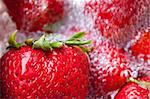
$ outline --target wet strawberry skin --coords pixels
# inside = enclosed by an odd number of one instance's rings
[[[87,57],[84,52],[83,52],[77,47],[71,47],[65,46],[61,48],[55,49],[52,51],[48,51],[44,52],[43,50],[39,49],[33,49],[29,46],[25,46],[17,50],[16,49],[12,49],[5,54],[1,59],[0,64],[1,71],[2,89],[2,97],[9,98],[11,97],[16,98],[14,97],[21,98],[25,97],[32,98],[37,98],[35,97],[41,98],[45,97],[54,98],[67,97],[65,98],[74,97],[81,98],[85,98],[88,92],[88,69],[89,63]]]

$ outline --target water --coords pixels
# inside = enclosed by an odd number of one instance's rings
[[[99,48],[94,49],[94,51],[90,53],[91,59],[91,64],[96,64],[94,63],[99,62],[101,64],[106,63],[104,64],[110,63],[108,59],[104,57],[106,53],[105,49],[101,51],[100,55],[97,49],[101,49],[101,46],[99,46],[100,43],[110,41],[116,46],[114,47],[122,48],[126,51],[127,59],[129,63],[129,67],[134,71],[130,74],[134,77],[137,77],[140,72],[150,76],[150,61],[146,62],[145,62],[141,59],[142,60],[138,60],[132,55],[131,54],[128,49],[135,41],[139,39],[142,32],[139,32],[139,30],[142,31],[146,29],[150,28],[150,2],[149,0],[145,0],[145,1],[144,5],[141,0],[136,4],[141,4],[142,6],[137,11],[141,12],[134,16],[136,22],[131,21],[130,24],[120,28],[120,30],[116,25],[115,27],[111,26],[115,29],[111,30],[115,33],[109,38],[108,38],[102,35],[103,30],[102,32],[99,28],[96,28],[94,19],[97,19],[97,11],[94,11],[93,14],[89,14],[85,13],[85,4],[89,2],[90,0],[65,0],[65,17],[61,22],[57,22],[52,28],[55,33],[63,34],[69,36],[75,32],[83,31],[87,34],[85,39],[89,39],[93,40],[93,45]],[[5,6],[2,3],[2,1],[0,1],[0,31],[0,58],[6,51],[6,47],[8,46],[7,41],[8,35],[13,32],[16,28],[15,24],[12,21],[6,10]],[[36,37],[36,38],[43,34],[39,31],[38,33],[29,33],[32,35],[28,35],[28,37],[24,34],[20,33],[16,34],[21,38],[18,38],[18,41],[22,41],[30,37]],[[101,22],[105,21],[106,24],[111,24],[111,21],[107,20],[102,20],[100,17],[99,20]],[[117,91],[107,93],[113,98]],[[98,1],[96,2],[100,2],[100,0],[91,0],[93,2]],[[111,0],[105,1],[110,3],[112,2]],[[88,8],[92,11],[90,7]],[[118,30],[119,32],[121,34],[118,34]],[[101,0],[102,3],[103,0]],[[25,68],[22,69],[25,70]],[[90,94],[89,97],[91,97]],[[136,6],[135,4],[134,7]]]

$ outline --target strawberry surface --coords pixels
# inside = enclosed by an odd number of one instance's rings
[[[27,31],[28,34],[28,31],[34,31],[43,30],[43,29],[46,25],[47,24],[52,24],[58,21],[63,18],[64,14],[64,5],[63,1],[59,0],[3,0],[6,5],[8,9],[9,14],[11,15],[13,20],[16,22],[17,28],[23,31]]]
[[[0,61],[0,78],[2,82],[1,84],[2,92],[2,98],[20,98],[18,99],[27,98],[66,98],[68,99],[74,97],[80,99],[85,99],[88,93],[89,77],[89,63],[88,56],[77,46],[72,46],[66,45],[64,43],[61,47],[57,48],[60,42],[51,43],[50,42],[51,46],[56,47],[52,49],[54,50],[43,49],[45,43],[45,39],[42,43],[43,37],[38,40],[34,42],[33,46],[26,45],[22,46],[18,43],[13,40],[14,39],[14,35],[10,37],[9,42],[11,47],[15,46],[15,48],[11,48],[7,53],[3,55]],[[71,45],[73,44],[72,43],[71,39],[67,43],[71,42]],[[41,45],[38,45],[39,42],[43,44]],[[77,35],[73,37],[77,38]],[[42,46],[42,48],[38,47]]]
[[[140,37],[130,48],[131,51],[134,56],[142,58],[146,61],[148,61],[150,57],[149,58],[150,54],[150,31],[147,32],[143,33],[142,33]]]
[[[110,0],[88,0],[85,4],[85,8],[84,6],[85,11],[85,15],[90,15],[92,19],[96,29],[98,29],[102,35],[103,36],[107,38],[113,39],[114,41],[118,43],[129,40],[128,36],[129,37],[133,36],[134,32],[133,31],[137,30],[142,27],[142,29],[144,25],[146,28],[148,25],[146,27],[146,23],[143,24],[142,22],[146,22],[145,21],[146,19],[148,24],[149,20],[148,10],[149,8],[148,4],[150,3],[148,0]]]
[[[145,88],[141,85],[134,82],[130,82],[126,84],[118,93],[115,97],[115,99],[132,99],[130,98],[135,99],[149,99],[149,95],[150,91],[148,88]],[[148,82],[150,85],[150,77],[145,77],[141,79],[139,79],[139,80]]]
[[[109,92],[119,89],[126,81],[129,76],[130,78],[130,69],[128,67],[128,62],[125,57],[125,55],[122,49],[119,49],[115,47],[109,42],[99,42],[90,54],[91,65],[90,72],[91,75],[90,76],[93,89],[93,92],[96,97],[99,97],[104,96]]]

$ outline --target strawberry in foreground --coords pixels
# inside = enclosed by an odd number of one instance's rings
[[[1,58],[0,65],[0,71],[2,83],[1,87],[2,89],[2,98],[20,98],[18,99],[27,98],[62,98],[79,98],[83,99],[87,96],[88,90],[88,86],[89,82],[88,78],[89,74],[89,62],[88,57],[85,52],[82,51],[81,48],[85,50],[86,49],[82,46],[85,44],[89,44],[91,42],[89,41],[81,41],[80,38],[82,38],[84,34],[83,32],[75,34],[71,39],[64,41],[66,42],[56,41],[54,42],[48,41],[47,36],[42,36],[39,40],[33,41],[30,39],[28,39],[25,44],[16,43],[15,38],[16,33],[14,33],[10,36],[9,41],[10,47],[11,47],[7,53]]]
[[[150,59],[149,55],[150,57],[150,31],[149,31],[147,32],[146,32],[142,34],[141,35],[139,39],[140,40],[137,40],[133,46],[130,47],[132,48],[130,48],[133,55],[137,57],[140,56],[146,61],[149,59]]]
[[[12,16],[13,21],[15,21],[18,29],[24,31],[28,33],[28,31],[35,32],[33,31],[43,30],[44,27],[48,24],[52,24],[60,20],[64,17],[64,5],[63,1],[59,0],[3,0],[6,5],[8,9],[8,13]]]
[[[91,67],[90,70],[90,76],[92,84],[94,94],[93,92],[93,94],[97,97],[106,96],[107,93],[118,89],[125,84],[128,78],[129,76],[130,78],[130,72],[131,72],[127,65],[129,65],[127,59],[125,58],[125,54],[124,54],[122,49],[119,49],[113,46],[111,43],[105,40],[101,42],[97,42],[99,43],[95,45],[97,46],[90,52]]]
[[[144,78],[136,80],[131,78],[131,82],[128,82],[118,93],[115,97],[115,99],[149,99],[150,97],[150,77],[144,77]]]

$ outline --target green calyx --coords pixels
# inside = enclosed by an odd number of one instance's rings
[[[42,48],[44,50],[50,50],[48,49],[52,50],[54,48],[59,48],[63,46],[64,45],[74,45],[78,46],[84,51],[88,52],[90,50],[83,46],[84,45],[92,43],[91,42],[91,40],[85,41],[80,40],[84,37],[85,33],[84,32],[80,32],[75,34],[71,37],[71,38],[65,41],[58,41],[50,42],[46,37],[48,36],[44,35],[39,39],[37,40],[33,43],[33,48]]]
[[[23,45],[22,44],[17,42],[15,36],[16,38],[16,35],[17,31],[16,31],[12,33],[9,38],[8,42],[10,46],[10,47],[19,48]]]
[[[75,45],[80,47],[83,51],[87,52],[91,50],[91,48],[90,48],[83,46],[91,43],[91,40],[85,41],[82,40],[82,38],[83,38],[85,34],[84,32],[80,32],[75,34],[70,38],[68,40],[62,41],[52,41],[48,39],[49,38],[47,37],[51,35],[48,35],[45,34],[37,40],[33,40],[31,37],[31,39],[27,39],[24,43],[17,43],[15,39],[16,33],[18,31],[16,31],[10,35],[9,39],[8,43],[9,42],[10,47],[20,48],[21,46],[26,45],[32,46],[34,48],[40,48],[44,50],[51,50],[55,48],[59,48],[63,46],[64,45],[73,45],[71,46]]]
[[[75,34],[70,38],[71,39],[66,40],[65,44],[70,45],[81,45],[90,44],[91,42],[91,40],[84,41],[80,40],[84,37],[85,33],[83,32],[79,32]]]
[[[52,50],[54,48],[60,48],[63,44],[63,42],[59,41],[53,42],[49,42],[51,41],[47,40],[45,35],[42,36],[42,37],[37,40],[33,43],[33,48],[42,48],[44,50]]]
[[[141,86],[150,90],[150,82],[137,80],[131,77],[131,78],[128,79],[128,81],[133,82]]]
[[[85,47],[84,45],[93,43],[92,42],[91,40],[82,41],[82,39],[85,35],[85,33],[83,32],[79,32],[75,34],[70,38],[71,39],[66,40],[65,44],[68,45],[76,45],[80,47],[84,52],[88,52],[91,51],[92,47],[88,46],[89,47]]]

